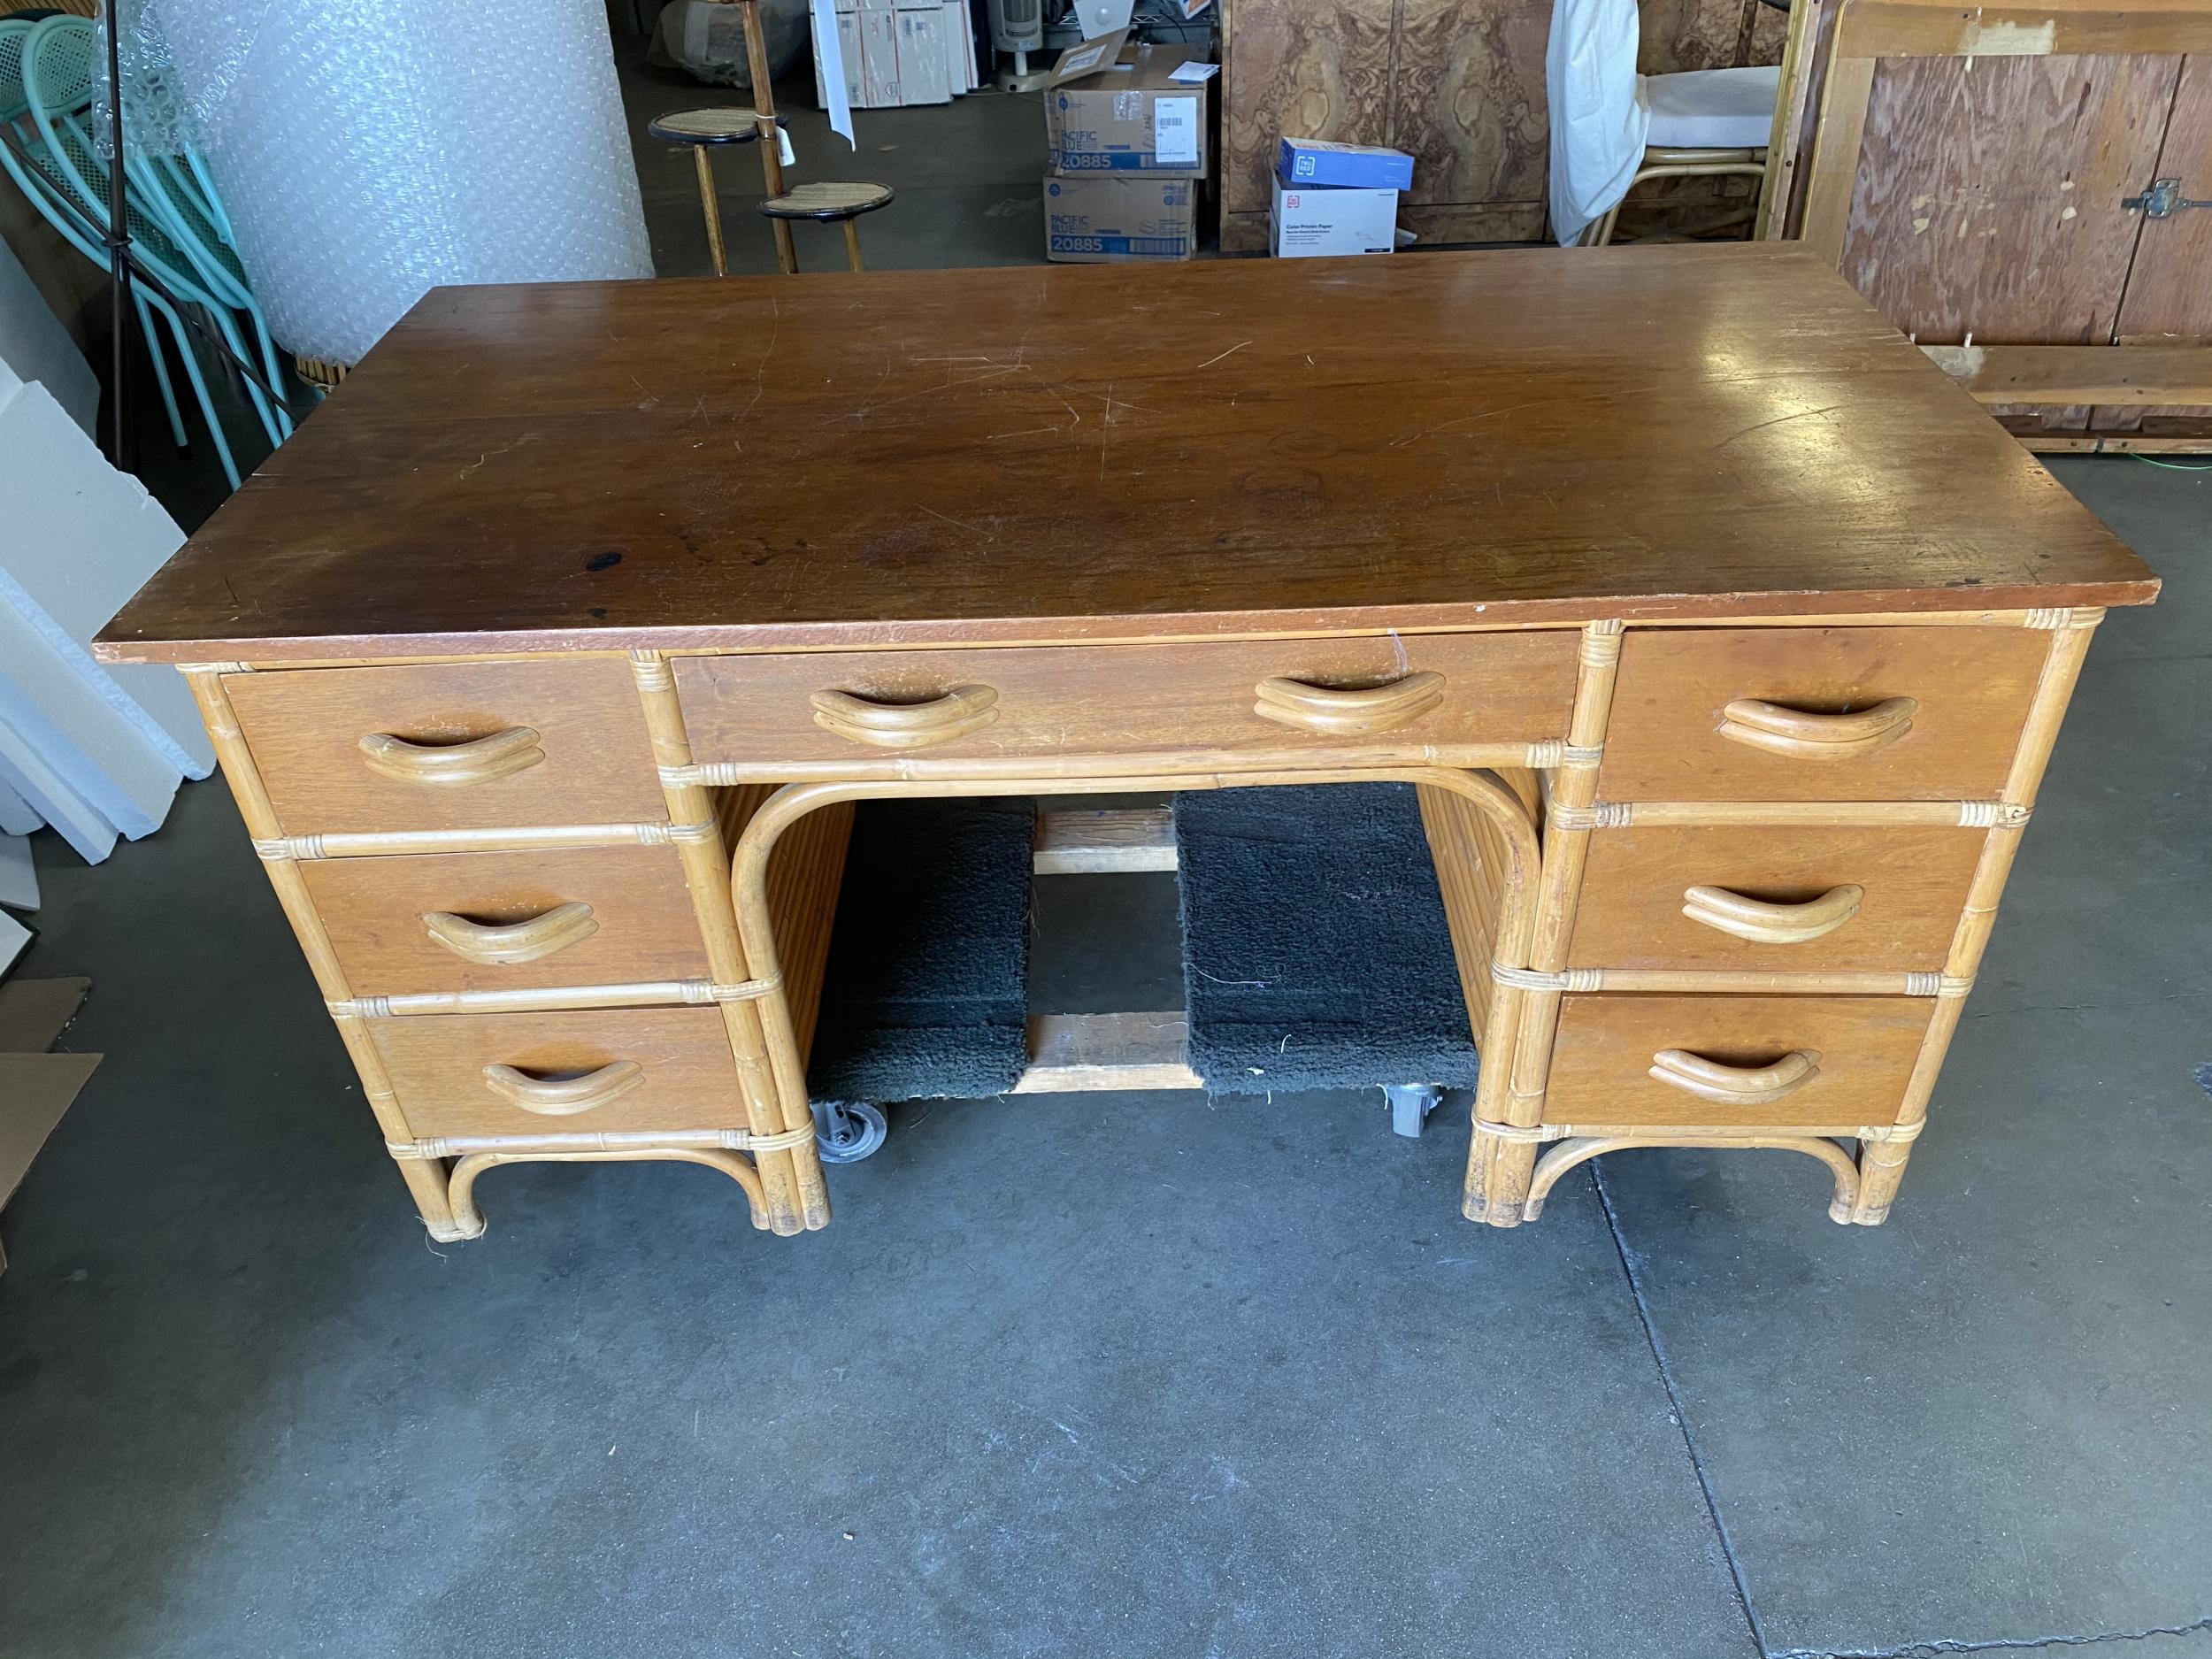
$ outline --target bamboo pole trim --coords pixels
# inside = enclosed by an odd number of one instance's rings
[[[251,844],[257,858],[267,864],[406,854],[590,848],[630,845],[667,845],[710,840],[715,831],[711,824],[632,824],[510,826],[472,830],[334,832],[253,839]]]
[[[1475,1133],[1502,1141],[1539,1145],[1569,1139],[1632,1136],[1653,1145],[1702,1143],[1717,1137],[1745,1137],[1771,1133],[1775,1130],[1758,1126],[1617,1125],[1560,1123],[1519,1125],[1477,1118],[1472,1121]],[[1858,1125],[1839,1132],[1848,1138],[1872,1144],[1908,1143],[1917,1139],[1925,1128],[1925,1119],[1906,1124]],[[1817,1136],[1824,1132],[1809,1128],[1801,1133]]]
[[[534,1136],[462,1136],[386,1143],[387,1153],[397,1161],[425,1161],[489,1153],[525,1155],[592,1152],[616,1156],[638,1155],[661,1150],[718,1149],[754,1153],[787,1151],[812,1139],[816,1131],[810,1125],[769,1133],[736,1130],[690,1132],[618,1132]]]
[[[1624,624],[1618,620],[1593,622],[1583,632],[1578,651],[1579,662],[1584,665],[1594,668],[1609,668],[1617,665],[1621,654]]]
[[[1601,763],[1604,752],[1602,744],[1578,745],[1559,740],[1546,740],[1529,746],[1526,764],[1531,769],[1546,770],[1564,766],[1594,768]]]
[[[1595,992],[1602,987],[1602,971],[1595,969],[1571,969],[1549,972],[1517,967],[1494,961],[1491,967],[1491,978],[1499,985],[1528,991],[1548,991]]]
[[[2053,630],[2089,629],[2098,626],[2105,613],[2101,608],[2055,608],[2030,610],[2026,614],[2024,626],[2032,629]]]
[[[1548,827],[1563,831],[1581,831],[1628,826],[1632,820],[1633,804],[1625,803],[1601,803],[1584,807],[1559,804],[1552,805],[1548,814]]]
[[[780,994],[784,985],[780,974],[728,984],[700,979],[439,993],[373,995],[326,1002],[333,1018],[379,1019],[455,1013],[562,1010],[611,1007],[644,1007],[658,1005],[708,1005],[749,1001]]]

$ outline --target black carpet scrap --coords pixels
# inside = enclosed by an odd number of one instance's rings
[[[857,809],[832,940],[819,1020],[809,1064],[809,1089],[817,1100],[877,1103],[929,1098],[983,1098],[1010,1089],[1026,1067],[1025,998],[1034,803],[1019,797],[871,802]]]
[[[1412,786],[1396,783],[1235,788],[1178,794],[1174,804],[1189,1025],[1189,1063],[1214,1093],[1242,1094],[1410,1083],[1472,1086],[1478,1061],[1440,892]]]

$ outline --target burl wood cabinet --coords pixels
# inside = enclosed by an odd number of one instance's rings
[[[1266,248],[1269,182],[1279,138],[1285,134],[1395,146],[1417,157],[1414,184],[1402,204],[1401,222],[1427,242],[1536,242],[1545,234],[1548,134],[1544,58],[1551,10],[1547,0],[1354,0],[1322,6],[1307,0],[1222,0],[1225,123],[1221,245],[1225,252],[1256,251]],[[1778,61],[1785,31],[1781,14],[1752,0],[1652,0],[1644,6],[1640,65],[1646,73]]]

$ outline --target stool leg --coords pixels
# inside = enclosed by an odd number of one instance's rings
[[[863,271],[864,267],[856,221],[849,218],[841,222],[849,258],[849,269],[856,273]]]
[[[726,276],[726,253],[713,174],[707,148],[702,144],[693,148],[703,211],[715,275]]]

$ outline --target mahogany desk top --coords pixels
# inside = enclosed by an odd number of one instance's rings
[[[1427,254],[1356,260],[876,273],[825,282],[673,280],[434,290],[111,626],[100,643],[111,660],[257,662],[574,650],[779,649],[1572,624],[1598,614],[1638,620],[2130,605],[2155,595],[2152,573],[1832,272],[1786,245]]]

